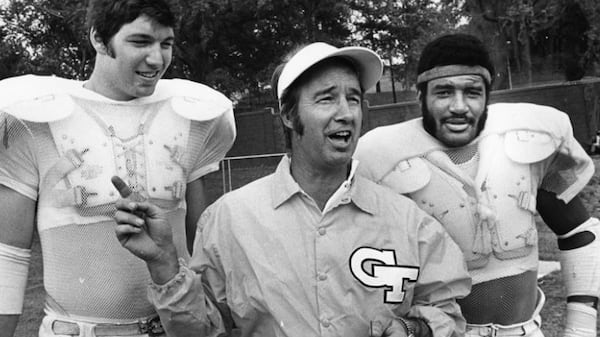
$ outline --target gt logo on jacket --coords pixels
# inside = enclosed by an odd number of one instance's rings
[[[384,303],[402,303],[405,295],[404,288],[405,282],[416,282],[419,274],[419,267],[397,265],[396,259],[395,250],[379,249],[368,247],[360,247],[354,251],[350,257],[350,268],[354,277],[364,285],[368,287],[379,288],[384,287]],[[372,262],[370,273],[364,269],[366,261]]]

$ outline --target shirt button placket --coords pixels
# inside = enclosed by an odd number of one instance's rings
[[[326,273],[327,267],[327,259],[325,258],[329,244],[326,236],[328,231],[326,222],[321,222],[321,226],[316,229],[317,233],[316,251],[317,264],[316,262],[317,273],[316,277],[317,281],[317,289],[320,305],[319,304],[320,310],[319,309],[320,317],[320,322],[322,329],[322,336],[331,336],[332,331],[330,331],[332,324],[330,319],[327,315],[328,310],[327,295],[326,296],[327,289],[327,285],[325,282],[328,278]]]

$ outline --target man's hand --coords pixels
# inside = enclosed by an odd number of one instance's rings
[[[154,282],[158,284],[165,283],[178,273],[177,253],[172,238],[172,231],[164,213],[159,207],[146,201],[135,201],[130,198],[132,194],[128,185],[120,178],[115,176],[110,180],[123,198],[114,203],[117,210],[114,217],[117,224],[115,231],[118,239],[122,246],[146,262]]]
[[[407,332],[403,325],[395,319],[390,317],[381,317],[371,320],[370,333],[369,337],[407,337]]]

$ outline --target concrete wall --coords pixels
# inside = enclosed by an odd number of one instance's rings
[[[491,92],[491,102],[528,102],[552,106],[567,113],[570,117],[574,130],[575,137],[587,151],[599,127],[600,121],[600,79],[588,80]],[[259,111],[239,113],[235,115],[238,134],[237,139],[227,156],[235,156],[284,152],[285,148],[282,128],[278,116],[271,114],[268,109]],[[416,101],[400,103],[381,105],[369,105],[369,102],[365,102],[363,121],[363,132],[378,126],[399,122],[421,116],[420,110]]]

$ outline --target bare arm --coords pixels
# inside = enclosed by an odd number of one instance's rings
[[[23,249],[30,249],[32,242],[36,202],[0,184],[0,243],[5,245],[12,246]],[[0,337],[9,337],[13,336],[20,315],[14,314],[9,315],[0,315]]]
[[[205,190],[205,181],[204,176],[192,182],[187,184],[186,199],[187,206],[186,219],[186,238],[188,251],[192,254],[198,219],[208,205]]]

